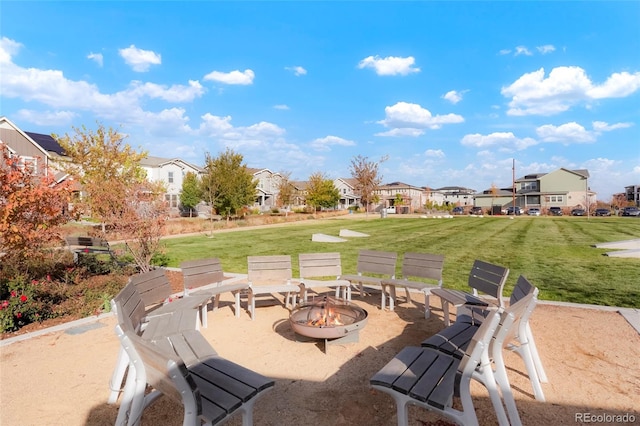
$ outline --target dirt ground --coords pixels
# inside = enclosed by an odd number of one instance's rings
[[[289,311],[280,304],[258,307],[256,320],[252,321],[243,306],[240,318],[234,318],[231,294],[225,294],[220,310],[209,312],[209,327],[201,331],[220,355],[276,380],[274,389],[264,394],[255,407],[254,425],[392,425],[396,422],[395,405],[389,395],[370,389],[369,379],[405,346],[416,345],[444,327],[437,297],[432,298],[432,317],[424,320],[420,297],[414,298],[414,304],[401,302],[394,312],[381,311],[379,292],[363,298],[354,297],[354,302],[369,312],[368,323],[360,333],[359,342],[331,346],[325,351],[322,343],[297,339],[288,322]],[[589,415],[624,416],[634,424],[640,424],[640,336],[617,312],[540,304],[533,313],[531,325],[549,381],[543,385],[547,402],[535,401],[521,358],[509,352],[506,358],[509,376],[522,422],[526,425],[584,424]],[[107,404],[109,378],[116,361],[118,342],[113,331],[116,319],[107,316],[94,323],[17,342],[0,347],[0,425],[113,425],[119,406]],[[142,424],[178,425],[182,423],[182,406],[163,397],[144,412]],[[472,390],[480,425],[497,423],[485,388],[474,382]],[[411,407],[410,425],[439,425],[450,424],[441,417],[418,407]],[[240,416],[234,416],[227,424],[241,425]],[[174,275],[171,280],[178,286],[180,278]]]

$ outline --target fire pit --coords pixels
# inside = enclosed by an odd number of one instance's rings
[[[291,312],[289,319],[292,329],[296,334],[314,339],[324,339],[326,353],[328,345],[335,344],[357,342],[359,338],[359,330],[366,325],[368,314],[365,310],[354,304],[324,296],[321,300],[302,305]]]

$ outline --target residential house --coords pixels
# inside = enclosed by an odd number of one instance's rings
[[[54,178],[59,182],[67,176],[56,170],[56,162],[64,158],[64,153],[62,148],[52,136],[43,134],[23,131],[6,117],[0,117],[0,142],[7,146],[11,154],[19,157],[22,166],[31,168],[36,174],[42,174],[55,173]]]
[[[338,190],[340,194],[340,198],[338,206],[338,209],[347,209],[351,207],[359,206],[360,200],[360,196],[355,194],[356,179],[352,178],[338,178],[334,180],[334,185]]]
[[[417,209],[421,209],[424,205],[426,200],[423,188],[400,182],[393,182],[379,186],[375,193],[380,198],[380,203],[376,210],[384,208],[395,207],[396,213],[412,213]]]
[[[496,190],[489,189],[475,195],[475,205],[485,208],[490,208],[494,206],[499,206],[503,209],[515,205],[525,210],[531,207],[537,207],[544,211],[553,206],[565,209],[572,207],[580,207],[585,208],[596,203],[596,193],[590,190],[588,186],[589,173],[586,169],[572,170],[560,168],[552,172],[531,174],[515,179],[513,188],[504,188]]]
[[[162,182],[165,187],[165,199],[172,213],[177,213],[180,206],[180,195],[185,177],[187,173],[192,172],[199,176],[204,173],[204,169],[198,166],[176,158],[171,159],[152,156],[148,156],[140,162],[141,167],[146,171],[147,179],[156,182]]]
[[[633,202],[635,206],[640,207],[640,185],[632,185],[630,186],[626,186],[625,189],[625,197],[627,201]]]
[[[457,186],[445,186],[431,191],[432,195],[431,200],[441,206],[473,206],[473,196],[477,192],[473,189]]]
[[[262,211],[267,211],[277,206],[278,193],[282,177],[281,173],[273,172],[269,169],[247,168],[257,182],[256,189],[256,197],[254,205]]]
[[[292,204],[293,207],[297,207],[299,208],[306,207],[306,197],[308,193],[307,188],[308,190],[308,181],[292,181],[291,183],[294,187],[294,194]]]

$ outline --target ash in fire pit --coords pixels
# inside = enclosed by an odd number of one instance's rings
[[[355,342],[359,341],[359,330],[366,325],[368,314],[365,310],[354,304],[328,297],[324,297],[319,301],[303,305],[293,310],[289,319],[292,329],[299,335],[315,339],[325,339],[325,353],[328,345],[342,343]]]

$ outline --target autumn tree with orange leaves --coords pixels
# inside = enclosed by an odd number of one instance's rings
[[[45,257],[51,255],[53,251],[42,250],[60,240],[59,226],[69,221],[68,206],[71,196],[70,182],[57,183],[53,178],[53,173],[49,170],[45,170],[41,173],[20,162],[19,157],[12,155],[6,145],[0,143],[0,251],[3,267],[13,267],[15,272],[28,272],[29,267],[35,265]]]

